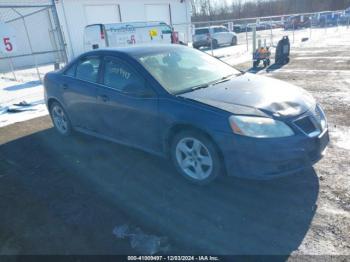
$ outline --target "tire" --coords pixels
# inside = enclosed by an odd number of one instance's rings
[[[233,46],[237,45],[237,37],[233,37],[231,42],[231,46]]]
[[[50,115],[55,128],[58,133],[64,136],[68,136],[72,134],[72,126],[68,116],[66,112],[61,105],[57,102],[53,102],[50,107]]]
[[[206,136],[199,132],[189,130],[177,133],[172,141],[170,151],[172,160],[178,172],[188,180],[193,183],[200,185],[205,185],[215,180],[220,175],[222,168],[222,163],[216,145],[209,139]]]
[[[212,48],[215,49],[219,47],[218,42],[216,39],[213,39],[212,42]]]

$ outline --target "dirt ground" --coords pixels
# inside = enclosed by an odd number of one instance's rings
[[[311,92],[323,105],[329,120],[331,142],[326,155],[314,168],[291,176],[270,181],[255,181],[233,178],[225,178],[206,187],[193,186],[177,175],[171,164],[157,157],[126,147],[82,135],[65,138],[56,134],[48,116],[0,128],[0,254],[134,254],[140,252],[129,240],[117,238],[113,233],[114,228],[125,224],[138,228],[147,234],[162,237],[166,247],[159,253],[186,254],[278,254],[285,260],[291,255],[350,255],[350,102],[350,59],[350,40],[344,43],[318,47],[307,45],[294,49],[290,64],[278,69],[273,66],[267,70],[262,70],[257,73],[281,79],[300,86]],[[246,70],[251,66],[249,62],[238,66]]]

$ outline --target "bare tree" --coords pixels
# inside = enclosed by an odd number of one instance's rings
[[[342,10],[348,8],[350,5],[350,0],[258,0],[254,1],[234,0],[229,7],[226,1],[202,0],[193,0],[194,2],[196,12],[194,12],[193,21],[201,21],[244,18],[263,16],[280,15],[296,13],[301,13],[337,10]]]

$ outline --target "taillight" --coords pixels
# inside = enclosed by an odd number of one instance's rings
[[[100,36],[103,41],[105,39],[105,35],[102,25],[100,27]]]
[[[180,43],[179,42],[179,37],[178,32],[173,31],[171,34],[171,43],[176,44]]]

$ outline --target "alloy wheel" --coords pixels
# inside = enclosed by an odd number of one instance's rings
[[[51,111],[52,116],[55,126],[60,133],[62,134],[66,134],[68,131],[68,120],[63,110],[58,104],[54,105]]]
[[[213,169],[213,160],[209,150],[201,141],[195,138],[187,137],[182,139],[177,143],[176,148],[176,159],[179,166],[185,174],[192,178],[196,180],[203,180],[209,177]]]

